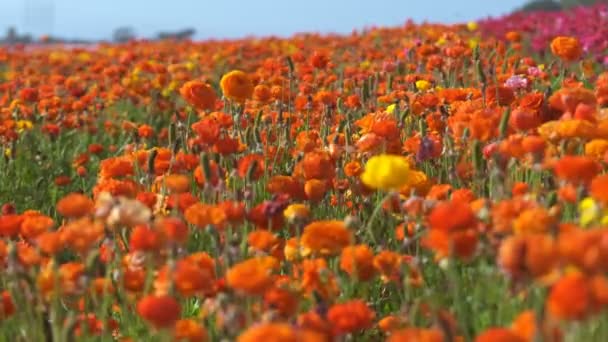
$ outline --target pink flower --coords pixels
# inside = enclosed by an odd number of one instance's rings
[[[526,78],[519,75],[514,75],[507,79],[504,85],[507,87],[515,90],[527,88],[528,84],[528,80]]]

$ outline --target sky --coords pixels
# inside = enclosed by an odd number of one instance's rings
[[[19,33],[31,33],[35,38],[45,34],[71,39],[110,39],[115,28],[123,26],[131,27],[138,37],[153,37],[160,31],[173,31],[190,27],[196,30],[196,38],[236,38],[250,35],[263,36],[271,35],[288,36],[298,32],[317,32],[346,33],[372,25],[383,26],[400,25],[410,18],[417,22],[427,21],[447,23],[462,22],[504,14],[522,5],[526,0],[462,0],[458,1],[450,0],[0,0],[0,37],[10,25],[16,27]]]

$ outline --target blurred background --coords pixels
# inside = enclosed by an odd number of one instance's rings
[[[382,26],[399,25],[410,19],[419,22],[425,21],[447,23],[465,22],[490,16],[500,16],[514,11],[539,9],[554,10],[580,4],[590,4],[598,1],[590,0],[463,0],[459,1],[445,0],[310,0],[302,1],[258,0],[170,0],[0,0],[0,38],[0,42],[29,42],[41,39],[64,42],[123,41],[135,38],[157,39],[170,37],[199,39],[214,38],[222,39],[249,36],[288,36],[298,32],[346,33],[373,25]]]

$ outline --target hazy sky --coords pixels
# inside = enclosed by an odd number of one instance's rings
[[[196,28],[198,38],[215,37],[219,38],[238,37],[249,35],[287,35],[305,31],[346,33],[370,25],[399,25],[409,18],[419,21],[450,22],[463,22],[488,16],[504,14],[523,4],[525,0],[310,0],[0,0],[0,30],[4,31],[9,26],[16,26],[19,32],[28,32],[38,36],[48,33],[67,38],[104,39],[110,38],[114,29],[120,26],[131,26],[138,36],[152,36],[162,30],[176,30],[188,27]]]

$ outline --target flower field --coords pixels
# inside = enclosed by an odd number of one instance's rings
[[[0,46],[0,296],[0,341],[391,341],[608,341],[608,45],[608,6],[602,5],[567,12],[520,14],[457,25],[407,23],[397,28],[372,28],[347,35],[298,34],[290,38],[251,38],[240,40],[134,42],[83,48]]]

